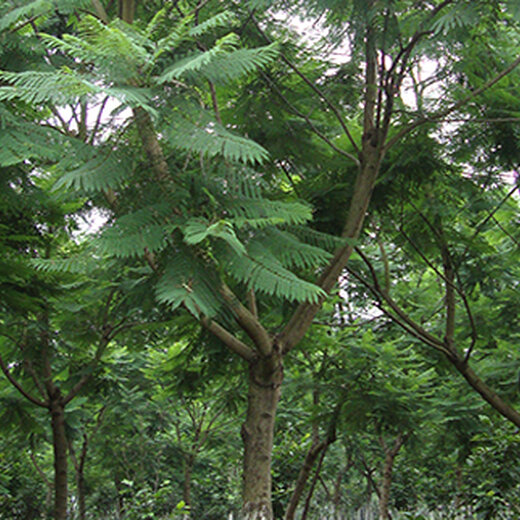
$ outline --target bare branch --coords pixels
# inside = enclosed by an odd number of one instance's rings
[[[445,273],[440,272],[437,268],[424,254],[421,250],[414,242],[404,231],[401,227],[399,230],[403,236],[407,241],[419,255],[424,262],[443,280],[446,286],[450,285],[457,293],[463,302],[470,325],[471,329],[471,342],[466,354],[466,358],[468,361],[477,340],[477,331],[476,326],[467,297],[462,288],[459,279],[459,284],[455,284],[454,280],[450,280]],[[451,262],[453,266],[453,261],[451,261]]]
[[[106,347],[110,341],[110,337],[103,336],[97,349],[95,355],[93,359],[84,369],[86,370],[91,369],[80,378],[80,379],[72,388],[67,395],[63,400],[63,403],[66,405],[75,397],[91,378],[93,373],[93,369],[96,367],[102,356],[104,352]]]
[[[222,341],[230,350],[237,354],[245,360],[251,363],[256,357],[255,352],[248,346],[233,335],[215,321],[203,316],[200,319],[201,324],[209,331]]]
[[[91,134],[89,141],[90,144],[93,144],[96,135],[100,127],[102,118],[104,111],[104,110],[109,99],[109,96],[106,96],[101,103],[98,112],[97,118],[93,128]]]
[[[451,358],[454,354],[447,350],[443,341],[431,334],[415,321],[391,298],[389,294],[382,290],[378,283],[375,271],[370,261],[362,251],[356,250],[369,269],[374,282],[373,286],[369,284],[365,280],[352,270],[348,269],[350,273],[385,301],[392,310],[399,318],[398,323],[401,322],[416,333],[418,338],[433,347],[441,351]],[[392,317],[391,312],[388,316]],[[384,308],[380,309],[385,312]]]
[[[222,285],[220,292],[227,304],[233,312],[238,323],[250,338],[263,356],[267,356],[271,355],[273,347],[272,339],[255,315],[242,305],[236,296],[227,285]]]
[[[287,58],[284,54],[280,53],[282,60],[317,94],[322,102],[324,102],[334,115],[338,121],[345,134],[352,145],[356,153],[359,154],[360,150],[347,126],[336,105],[332,103],[322,90],[313,82],[303,74],[299,68]],[[251,17],[257,29],[267,42],[268,43],[272,43],[272,41],[260,27],[256,19],[252,13]]]
[[[391,139],[386,144],[384,148],[385,152],[406,135],[421,125],[432,122],[437,122],[445,118],[450,114],[461,108],[497,83],[520,65],[520,56],[510,64],[510,65],[479,88],[477,88],[461,100],[453,104],[449,107],[440,111],[436,114],[420,118],[406,127],[402,129]]]
[[[26,358],[24,360],[24,366],[27,371],[30,375],[34,382],[36,387],[38,390],[42,398],[45,400],[46,398],[45,390],[43,385],[35,371],[33,366],[30,360]]]
[[[338,153],[352,161],[359,167],[360,163],[359,159],[353,155],[338,147],[325,135],[317,128],[308,116],[295,107],[281,91],[271,78],[266,74],[262,72],[262,75],[271,86],[273,89],[293,113],[305,120],[310,129],[323,141],[331,148]]]
[[[27,399],[34,404],[40,407],[47,408],[49,404],[48,401],[42,401],[34,397],[26,391],[18,381],[14,377],[11,373],[0,354],[0,368],[10,383]]]
[[[252,288],[247,292],[248,303],[249,309],[253,316],[257,319],[258,319],[258,311],[255,292]]]
[[[29,456],[32,463],[37,472],[40,476],[49,490],[53,489],[53,483],[49,480],[47,476],[38,463],[34,454],[34,439],[31,433],[30,440],[30,445]]]

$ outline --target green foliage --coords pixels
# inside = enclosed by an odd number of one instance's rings
[[[276,45],[272,44],[268,46],[254,49],[236,49],[239,42],[238,38],[234,33],[230,34],[217,41],[214,47],[207,51],[195,53],[180,60],[162,74],[158,79],[158,83],[166,83],[176,79],[189,78],[198,74],[217,84],[224,84],[235,79],[243,77],[268,65],[276,58],[278,53]]]
[[[248,288],[256,289],[266,294],[293,301],[303,301],[318,302],[321,297],[325,296],[324,291],[315,285],[300,279],[294,274],[283,266],[280,260],[270,251],[266,247],[265,241],[260,240],[250,243],[247,255],[240,255],[232,250],[224,263],[229,269],[229,274],[237,280],[246,284]],[[299,250],[302,255],[304,250]]]
[[[446,345],[446,266],[452,262],[456,292],[453,337],[457,353],[511,404],[518,404],[519,272],[518,200],[512,181],[519,161],[517,73],[503,79],[489,91],[436,122],[436,113],[471,94],[517,59],[517,8],[513,2],[305,1],[282,5],[282,11],[318,17],[316,44],[297,41],[286,20],[274,22],[279,2],[138,2],[133,26],[115,20],[106,24],[92,15],[92,1],[15,1],[0,5],[1,60],[0,119],[0,351],[16,379],[34,396],[46,395],[36,381],[54,384],[64,394],[89,375],[84,395],[67,405],[67,433],[77,454],[85,435],[89,439],[85,478],[90,517],[118,516],[117,507],[130,519],[184,515],[183,466],[193,455],[192,518],[220,519],[239,508],[239,423],[245,401],[245,382],[235,377],[241,362],[189,316],[212,318],[249,346],[253,343],[220,294],[224,283],[257,316],[274,343],[297,303],[325,304],[304,341],[287,356],[274,453],[275,511],[281,518],[307,451],[335,428],[336,441],[313,469],[321,470],[308,516],[354,516],[363,505],[373,506],[387,448],[402,434],[406,440],[394,463],[392,493],[395,518],[453,514],[456,499],[485,518],[511,517],[518,497],[517,442],[454,376],[448,362],[419,339],[423,329]],[[12,428],[0,442],[0,517],[42,516],[43,486],[27,459],[24,432],[38,433],[37,454],[45,475],[52,471],[49,425],[41,424],[0,385],[2,419]],[[360,239],[340,239],[356,181],[358,152],[381,139],[392,139],[409,129],[407,136],[386,151]],[[339,277],[341,289],[328,295],[316,284],[338,247],[360,247]],[[380,130],[389,121],[389,132],[375,132],[373,143],[366,131],[366,58],[373,37],[377,91],[374,124]],[[103,214],[100,232],[77,235],[77,218],[93,210]],[[374,296],[369,285],[382,287],[391,295],[394,308]],[[118,2],[103,2],[112,19]],[[406,328],[405,333],[389,319],[390,314]],[[47,358],[42,342],[50,337]],[[105,351],[96,349],[109,336]],[[218,427],[201,436],[210,423]],[[433,6],[445,6],[433,17]],[[26,426],[11,427],[20,418]]]
[[[34,104],[48,103],[62,105],[73,103],[78,99],[84,99],[89,95],[100,93],[103,89],[80,77],[67,68],[56,71],[41,72],[31,71],[17,73],[9,72],[0,72],[0,79],[13,85],[12,87],[0,86],[0,101],[10,101],[19,99],[29,104]]]
[[[72,189],[81,193],[95,193],[109,189],[118,188],[124,181],[131,169],[129,161],[123,156],[115,151],[101,148],[95,149],[73,140],[67,141],[68,149],[68,154],[56,163],[55,170],[58,174],[62,173],[55,184],[55,189]]]
[[[211,273],[206,270],[200,260],[186,249],[181,248],[173,255],[169,257],[165,265],[164,272],[157,284],[156,291],[156,296],[159,302],[167,304],[173,309],[183,305],[194,315],[198,317],[202,315],[214,316],[219,309],[220,303],[218,296],[218,281],[211,278]]]
[[[210,159],[217,157],[222,157],[233,162],[241,162],[245,164],[261,163],[268,158],[268,152],[254,141],[235,134],[213,120],[207,114],[202,120],[192,121],[181,116],[174,119],[169,130],[169,139],[172,145],[177,148],[202,155]]]

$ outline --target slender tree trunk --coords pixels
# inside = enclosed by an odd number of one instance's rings
[[[38,463],[34,454],[34,447],[32,437],[31,438],[31,450],[29,456],[36,470],[41,477],[44,482],[46,487],[45,510],[45,515],[49,516],[52,509],[53,489],[53,483],[48,479],[46,475],[40,467]]]
[[[114,475],[114,484],[116,491],[117,495],[116,502],[116,518],[119,520],[121,519],[124,511],[124,502],[121,487],[121,481],[118,475]]]
[[[85,520],[86,516],[85,491],[85,479],[84,470],[86,454],[86,444],[87,440],[85,436],[84,443],[82,447],[82,451],[76,472],[76,484],[78,496],[78,506],[79,520]]]
[[[343,468],[339,471],[335,480],[334,486],[333,505],[333,514],[334,520],[340,520],[340,505],[342,493],[341,485],[342,485],[343,478],[353,465],[352,457],[353,456],[349,455],[347,462]]]
[[[288,506],[285,515],[285,520],[294,520],[297,507],[303,493],[305,486],[310,475],[314,464],[319,455],[326,446],[326,442],[322,441],[317,443],[313,443],[307,452],[304,462],[301,468]]]
[[[79,520],[85,520],[86,516],[85,492],[85,487],[84,476],[83,471],[78,475],[76,480],[77,484],[78,500],[78,506]]]
[[[382,476],[379,494],[379,502],[380,520],[390,520],[391,518],[389,511],[390,489],[392,481],[392,475],[395,458],[404,442],[404,436],[400,432],[394,442],[394,445],[389,449],[381,436],[380,441],[382,447],[383,447],[385,454],[385,459],[384,459]]]
[[[385,460],[383,466],[383,471],[382,480],[380,488],[380,498],[379,502],[380,518],[382,520],[388,520],[390,519],[388,507],[389,507],[390,490],[392,478],[392,474],[394,458],[389,452],[385,456]]]
[[[79,459],[77,458],[73,444],[69,438],[68,442],[69,454],[74,466],[78,506],[78,516],[79,520],[85,520],[86,516],[85,493],[85,488],[84,469],[88,446],[88,436],[84,433]]]
[[[457,511],[462,507],[463,503],[463,489],[462,491],[463,483],[463,476],[462,465],[459,461],[456,466],[455,473],[456,495],[455,494],[454,506]]]
[[[321,451],[320,457],[312,480],[310,486],[306,499],[302,513],[301,519],[306,520],[310,507],[315,488],[320,476],[320,474],[324,458],[326,454],[329,445],[327,442],[324,447]]]
[[[183,500],[186,505],[187,512],[183,514],[183,520],[189,520],[190,516],[191,498],[191,484],[192,474],[195,457],[193,454],[189,454],[184,457],[184,471],[183,494]]]
[[[55,469],[54,484],[55,497],[54,506],[54,520],[66,520],[67,516],[67,498],[68,494],[67,483],[67,440],[65,430],[65,406],[58,390],[56,395],[52,397],[50,403],[50,408],[52,427],[54,458],[54,471]]]
[[[250,364],[248,404],[246,420],[242,427],[242,436],[244,444],[243,486],[243,507],[240,520],[273,520],[273,515],[271,495],[271,465],[275,416],[280,394],[283,376],[282,359],[278,353],[274,352],[270,357],[257,359]]]

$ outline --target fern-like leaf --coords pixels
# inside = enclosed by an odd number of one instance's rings
[[[206,67],[200,72],[208,79],[216,83],[227,83],[231,81],[245,76],[255,71],[263,68],[275,60],[278,55],[277,45],[274,43],[268,46],[250,49],[237,49],[225,54],[218,55],[206,65]]]
[[[325,294],[322,289],[315,285],[299,278],[293,273],[284,267],[276,257],[260,243],[256,242],[249,247],[247,255],[237,255],[234,251],[230,250],[229,256],[226,260],[226,269],[235,280],[245,283],[247,287],[269,295],[292,301],[317,303]]]
[[[173,145],[181,149],[198,153],[210,158],[221,156],[230,161],[248,164],[261,163],[268,158],[268,152],[263,147],[251,140],[234,134],[219,124],[208,119],[199,123],[194,123],[183,117],[177,117],[170,131],[170,140]]]
[[[186,307],[190,313],[198,317],[202,314],[210,317],[215,315],[219,310],[221,301],[216,291],[218,283],[192,253],[185,248],[178,248],[175,255],[168,260],[163,274],[156,285],[156,297],[159,302],[168,305],[171,309],[175,309],[182,305]]]
[[[47,72],[28,71],[19,73],[11,72],[0,72],[0,81],[5,81],[13,86],[0,86],[0,101],[4,100],[9,101],[19,99],[29,104],[39,104],[50,103],[58,105],[72,104],[77,101],[102,92],[102,88],[77,75],[71,70],[65,67],[57,71]]]
[[[13,9],[0,18],[0,31],[2,31],[13,26],[17,22],[22,19],[37,16],[46,12],[52,8],[52,2],[49,0],[37,0],[30,2],[26,5]]]
[[[236,20],[235,16],[232,12],[228,11],[224,11],[211,17],[197,25],[196,25],[189,30],[188,35],[194,38],[198,38],[202,36],[215,29],[225,27],[230,27]]]
[[[230,33],[217,41],[213,47],[207,51],[203,52],[196,52],[180,60],[168,69],[157,79],[157,83],[161,84],[169,82],[175,79],[178,79],[198,73],[216,58],[217,56],[225,54],[229,50],[234,49],[239,43],[238,37],[235,33]]]
[[[244,246],[237,236],[231,223],[225,220],[221,220],[215,223],[211,224],[204,219],[199,218],[195,219],[190,219],[183,228],[184,239],[187,244],[198,244],[207,238],[211,237],[224,240],[238,255],[246,254],[246,250]]]
[[[314,269],[327,263],[332,257],[331,253],[319,247],[303,243],[294,235],[286,231],[274,229],[269,229],[264,232],[262,239],[266,247],[282,264],[285,268],[308,269]]]
[[[40,271],[51,273],[67,273],[87,275],[99,268],[99,257],[82,255],[68,258],[57,258],[51,259],[35,258],[30,260],[31,265]]]
[[[123,158],[119,157],[113,152],[106,152],[87,159],[78,166],[71,169],[61,176],[55,185],[55,189],[66,188],[72,188],[79,191],[87,193],[99,192],[105,190],[119,187],[127,176],[130,170],[130,165]],[[66,168],[65,160],[57,166],[58,170]]]
[[[106,228],[99,239],[99,246],[102,253],[120,258],[143,256],[146,251],[155,253],[163,250],[168,244],[170,235],[175,225],[165,225],[164,221],[170,210],[168,204],[158,204],[144,208],[123,216],[118,219],[116,224]]]
[[[292,202],[240,198],[228,202],[227,209],[234,218],[231,220],[236,227],[240,228],[249,226],[256,228],[261,228],[269,226],[289,225],[304,224],[312,219],[312,209],[309,205],[297,202]]]
[[[61,155],[60,149],[54,145],[57,143],[52,143],[53,132],[49,129],[43,130],[43,129],[26,126],[22,124],[17,124],[14,128],[4,129],[0,134],[0,166],[8,166],[20,163],[26,160],[36,157],[54,161],[58,160]]]

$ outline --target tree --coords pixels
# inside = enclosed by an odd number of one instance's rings
[[[248,409],[244,427],[244,519],[272,518],[270,469],[275,415],[281,390],[284,359],[302,340],[325,299],[340,279],[356,245],[360,243],[366,215],[378,182],[393,178],[391,152],[439,140],[435,134],[449,117],[470,118],[482,99],[520,64],[520,58],[499,59],[506,37],[509,48],[517,34],[509,3],[492,1],[395,2],[391,1],[347,2],[340,7],[324,2],[298,3],[308,15],[322,15],[331,36],[348,33],[349,63],[332,70],[331,65],[291,55],[291,47],[281,48],[279,63],[271,39],[277,36],[266,9],[267,29],[257,9],[259,4],[229,5],[240,22],[235,25],[244,42],[264,39],[261,47],[239,48],[236,34],[226,30],[233,17],[208,3],[167,6],[155,10],[123,0],[119,3],[120,21],[98,1],[87,5],[95,16],[74,12],[67,30],[44,35],[35,23],[31,28],[47,49],[46,71],[4,72],[0,98],[33,107],[32,121],[48,126],[51,113],[55,124],[65,135],[66,158],[53,161],[53,170],[62,186],[79,189],[108,211],[108,224],[98,247],[124,261],[137,256],[148,264],[150,278],[156,282],[157,300],[175,310],[182,307],[247,364],[249,389]],[[256,80],[278,100],[278,114],[272,109],[270,122],[291,131],[295,118],[305,129],[301,139],[319,151],[317,162],[304,163],[305,154],[295,157],[271,142],[268,132],[260,141],[263,147],[233,132],[233,128],[258,127],[253,111],[245,121],[236,121],[237,91],[247,83],[232,83],[259,71]],[[444,339],[432,336],[406,317],[374,280],[371,286],[410,331],[441,352],[481,395],[513,423],[520,425],[518,414],[479,379],[455,344],[453,325],[454,277],[450,247],[442,246],[447,318]],[[461,76],[455,64],[469,62],[487,47],[484,40],[476,38],[492,28],[497,46],[488,70],[453,89],[453,81]],[[99,115],[108,102],[102,102],[92,127],[92,106],[99,106],[100,95],[115,98],[132,109],[132,123],[116,128]],[[39,16],[38,3],[4,17],[4,24],[17,34],[28,15]],[[273,298],[290,302],[285,313],[274,322],[269,315]],[[317,96],[318,104],[306,94],[294,100],[287,90],[295,85]],[[67,123],[58,109],[70,103],[76,125]],[[428,59],[438,66],[432,77],[419,77]],[[322,168],[341,171],[340,179],[319,177]],[[409,84],[417,95],[415,105],[403,99]],[[312,213],[305,199],[316,207],[316,224],[309,224]],[[266,149],[272,148],[278,160],[269,163]],[[350,104],[343,99],[355,89],[359,93]],[[44,116],[34,115],[34,106],[46,111]],[[394,184],[404,186],[403,178],[395,177]],[[427,90],[433,81],[437,91]],[[321,195],[314,189],[321,182]],[[344,77],[359,74],[359,80]]]

